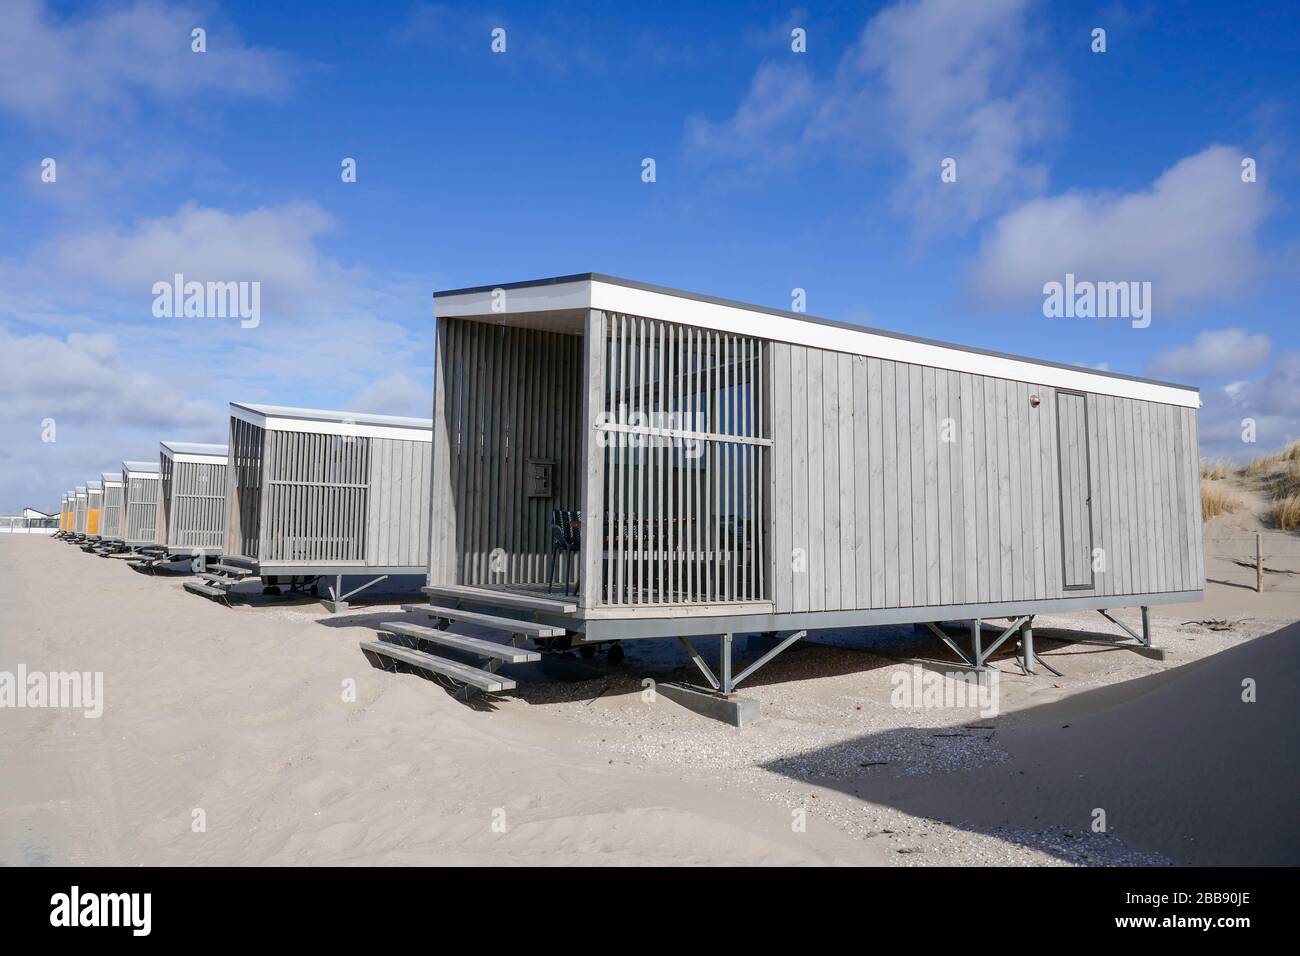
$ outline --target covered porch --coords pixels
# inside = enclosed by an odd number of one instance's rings
[[[438,294],[435,372],[430,583],[562,600],[574,606],[569,619],[576,621],[770,613],[769,452],[770,446],[769,343],[761,339],[600,309],[572,299],[563,279],[545,286],[497,287]]]

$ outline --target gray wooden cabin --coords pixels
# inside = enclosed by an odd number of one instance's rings
[[[155,461],[123,461],[122,466],[123,496],[122,511],[123,530],[122,535],[123,542],[128,548],[137,549],[157,545],[157,524],[160,478],[159,463]]]
[[[1023,625],[1032,614],[1074,609],[1105,609],[1200,600],[1204,582],[1199,498],[1196,389],[943,343],[593,274],[438,293],[429,590],[433,598],[549,613],[585,641],[1006,618]],[[573,599],[544,595],[552,510],[581,510],[581,582]]]
[[[225,496],[227,461],[227,448],[223,445],[170,441],[161,441],[160,446],[159,475],[160,481],[157,508],[156,543],[166,549],[167,556],[177,558],[220,555],[225,541]]]
[[[77,485],[74,491],[74,519],[73,528],[74,536],[84,536],[86,525],[87,490],[85,485]]]
[[[231,403],[230,432],[231,465],[226,490],[227,529],[224,561],[232,575],[238,567],[274,586],[282,579],[293,585],[314,584],[317,577],[335,578],[330,594],[337,607],[343,607],[342,576],[369,577],[366,586],[389,575],[425,575],[428,561],[431,420],[353,412]],[[212,579],[208,585],[219,588],[222,582]]]
[[[87,479],[86,486],[86,498],[84,532],[86,540],[95,541],[99,540],[102,517],[103,489],[102,479]]]
[[[118,543],[122,541],[123,529],[122,521],[123,473],[119,472],[103,472],[101,476],[103,488],[103,504],[100,517],[99,532],[101,540],[106,543]]]

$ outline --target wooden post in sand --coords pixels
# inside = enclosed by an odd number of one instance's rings
[[[1262,593],[1263,558],[1262,557],[1262,533],[1257,531],[1256,536],[1256,587],[1257,593]]]

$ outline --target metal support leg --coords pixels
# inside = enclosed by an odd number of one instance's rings
[[[1034,674],[1035,657],[1033,643],[1032,617],[1022,623],[1020,627],[1020,635],[1023,667],[1027,674]]]
[[[1142,642],[1148,648],[1152,646],[1149,613],[1149,606],[1141,606]]]
[[[714,690],[719,689],[719,682],[694,646],[687,638],[678,636],[678,639],[685,649],[692,660]]]
[[[962,662],[968,666],[974,666],[973,662],[966,656],[952,639],[947,635],[934,623],[930,622],[926,622],[926,627],[934,634],[959,657]]]
[[[988,648],[984,653],[984,659],[987,660],[992,657],[999,647],[1009,639],[1012,634],[1018,633],[1022,624],[1029,619],[1026,615],[1013,620],[1012,622]]]
[[[972,648],[974,660],[974,667],[984,667],[984,656],[982,650],[981,623],[981,619],[974,619],[971,623],[971,632]]]
[[[731,681],[733,689],[740,683],[783,651],[792,644],[806,636],[807,632],[804,630],[795,632],[788,636],[776,646],[746,668]]]
[[[1142,622],[1143,634],[1139,635],[1131,628],[1111,615],[1107,609],[1098,609],[1098,613],[1112,623],[1119,627],[1140,644],[1144,645],[1148,645],[1149,639],[1149,621],[1146,613],[1147,609],[1143,607]]]
[[[355,595],[361,591],[388,578],[388,575],[381,575],[370,580],[359,586],[346,594],[343,594],[338,600],[343,601]],[[341,588],[341,576],[338,578],[340,590]]]
[[[730,632],[721,636],[720,654],[721,658],[721,689],[722,693],[729,695],[734,691],[734,685],[732,677],[732,646],[733,636]]]

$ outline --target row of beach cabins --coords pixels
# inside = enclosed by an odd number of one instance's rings
[[[419,576],[428,604],[411,604],[362,649],[383,662],[435,673],[466,689],[500,691],[514,685],[499,669],[556,649],[605,650],[617,661],[628,639],[680,640],[700,671],[704,695],[729,700],[742,680],[811,630],[909,624],[930,628],[967,667],[979,668],[1010,639],[1031,670],[1033,616],[1054,611],[1097,610],[1149,649],[1149,606],[1199,600],[1205,584],[1198,494],[1197,389],[927,340],[595,274],[437,292],[433,418],[422,419],[232,403],[227,446],[163,441],[156,460],[123,462],[64,495],[59,534],[102,556],[148,569],[188,561],[195,574],[186,589],[225,601],[259,583],[266,592],[311,590],[337,611],[357,592],[386,577]],[[732,667],[733,634],[773,634],[771,650],[745,668]],[[1141,634],[1111,616],[1116,608],[1141,608]],[[692,642],[718,640],[712,666]]]
[[[342,577],[364,576],[372,583],[392,575],[425,575],[428,529],[431,420],[262,405],[231,403],[229,445],[161,440],[157,459],[123,461],[120,470],[106,471],[63,495],[59,535],[102,557],[122,560],[144,571],[188,565],[196,574],[185,588],[205,596],[224,599],[235,585],[248,580],[260,580],[266,594],[305,590],[319,595],[321,580],[330,579],[330,604],[343,608]]]

